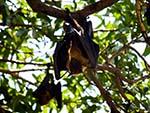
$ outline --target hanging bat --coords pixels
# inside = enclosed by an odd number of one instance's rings
[[[58,84],[54,84],[54,82],[53,75],[49,73],[49,69],[48,67],[45,78],[44,79],[40,85],[33,93],[33,97],[37,98],[38,99],[38,103],[41,105],[45,105],[48,104],[51,99],[55,98],[57,102],[58,106],[58,108],[61,108],[62,106],[62,97],[61,90],[61,86],[60,81]]]
[[[92,25],[91,21],[87,21],[85,20],[82,25],[83,26],[78,25],[76,26],[80,26],[81,29],[82,27],[81,34],[78,31],[78,29],[76,29],[69,23],[65,23],[64,26],[65,35],[63,40],[57,43],[57,45],[55,49],[53,57],[54,59],[54,68],[56,79],[59,79],[60,77],[60,71],[65,70],[69,71],[71,75],[72,74],[76,74],[81,73],[87,68],[94,68],[96,67],[99,50],[99,46],[95,43],[92,41],[93,35]],[[74,24],[78,23],[75,21],[75,22],[73,20]]]

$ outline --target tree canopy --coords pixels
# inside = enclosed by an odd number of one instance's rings
[[[86,113],[110,112],[123,113],[145,113],[150,112],[150,39],[149,34],[150,28],[147,23],[147,20],[144,13],[149,5],[148,0],[40,0],[0,0],[0,80],[0,113],[53,113],[58,112],[75,113],[79,112]],[[55,99],[50,100],[47,105],[41,106],[37,103],[37,100],[33,97],[33,93],[39,86],[46,74],[47,64],[51,64],[49,73],[54,74],[53,53],[57,43],[62,40],[64,36],[63,25],[64,21],[67,21],[67,13],[66,8],[69,9],[73,18],[80,22],[82,17],[86,17],[93,22],[93,26],[94,36],[93,41],[98,44],[100,49],[96,71],[96,81],[99,81],[97,86],[93,82],[89,82],[82,73],[77,76],[69,76],[64,72],[60,72],[63,76],[61,80],[62,94],[62,109],[58,109]],[[114,108],[110,103],[113,102]],[[113,112],[112,109],[116,109]]]

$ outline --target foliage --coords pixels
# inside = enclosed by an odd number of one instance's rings
[[[45,76],[45,63],[53,63],[52,54],[56,43],[62,39],[64,34],[62,30],[63,21],[43,14],[33,12],[25,0],[0,0],[0,63],[0,107],[12,112],[27,113],[40,112],[44,113],[53,112],[80,112],[87,113],[104,111],[109,113],[110,109],[96,87],[88,82],[82,73],[78,76],[64,76],[62,81],[63,107],[61,111],[57,110],[56,102],[52,99],[48,105],[41,107],[32,96],[32,92],[34,91]],[[102,82],[103,86],[111,95],[115,103],[120,106],[119,110],[123,112],[135,113],[140,112],[138,113],[150,112],[150,65],[145,59],[150,57],[150,46],[146,45],[141,34],[140,28],[137,22],[135,7],[135,1],[131,0],[121,0],[112,6],[92,15],[91,19],[94,24],[94,41],[99,44],[100,50],[98,61],[99,64],[106,64],[108,63],[114,67],[119,68],[123,77],[127,81],[121,81],[121,83],[117,83],[117,77],[115,74],[108,71],[98,71],[97,74],[98,79]],[[73,7],[74,3],[70,0],[71,2],[67,1],[63,2],[55,2],[54,5],[63,9],[68,8],[72,11],[78,10],[91,3],[93,3],[97,0],[78,0],[76,3],[77,7]],[[121,90],[117,87],[120,85],[127,100],[121,94]],[[145,18],[143,17],[144,22],[148,32],[150,28],[146,25]],[[137,47],[139,48],[134,48],[140,43],[139,42],[143,44]],[[144,5],[141,14],[144,15]],[[53,69],[49,72],[53,73]]]

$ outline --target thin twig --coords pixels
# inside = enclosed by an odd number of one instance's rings
[[[46,69],[47,68],[35,69],[28,69],[16,70],[12,70],[4,69],[0,68],[0,72],[8,74],[14,74],[22,72],[36,71],[41,71]]]
[[[116,75],[115,78],[115,82],[116,86],[118,89],[122,97],[126,100],[128,100],[128,98],[126,97],[124,89],[122,87],[122,80],[120,76]]]
[[[142,55],[134,48],[130,46],[127,47],[129,48],[135,52],[144,62],[145,65],[148,71],[149,70],[150,72],[150,66]]]
[[[140,78],[132,80],[130,80],[124,77],[123,74],[122,74],[120,69],[115,67],[113,67],[109,65],[106,64],[102,65],[98,64],[100,65],[97,65],[97,71],[101,70],[102,71],[107,71],[113,73],[115,75],[121,77],[119,78],[126,82],[130,84],[133,84],[141,80],[146,80],[144,79],[150,78],[150,75],[147,75],[143,76]]]
[[[28,83],[33,85],[36,86],[36,84],[21,77],[20,77],[18,73],[22,72],[35,71],[41,71],[46,69],[47,68],[43,68],[41,69],[31,69],[17,70],[12,70],[0,69],[0,72],[8,74],[17,79],[20,79],[26,82],[28,82]]]
[[[41,64],[43,63],[39,63],[27,62],[17,61],[5,59],[0,59],[0,62],[9,62],[19,64],[30,65],[34,65],[45,66],[49,63]],[[52,66],[53,66],[53,64],[49,64]]]
[[[19,76],[15,77],[17,76],[13,76],[11,73],[12,77],[13,77],[17,79],[20,79],[34,86],[37,86],[36,83],[34,83],[30,81]]]
[[[26,24],[22,24],[14,23],[16,24],[13,23],[9,25],[5,25],[2,23],[0,23],[0,26],[3,26],[8,28],[8,27],[12,28],[17,27],[21,27],[32,28],[34,26],[32,25]],[[38,25],[36,26],[43,27],[39,25]]]
[[[127,49],[127,46],[124,46],[121,48],[116,52],[114,52],[110,58],[109,57],[107,62],[110,63],[115,57],[120,55],[121,53],[122,52]]]
[[[119,30],[120,29],[99,29],[92,32],[95,32],[93,33],[102,32],[115,32]]]
[[[141,80],[143,81],[144,80],[150,78],[150,75],[145,75],[140,78],[133,80],[133,83],[135,83]]]

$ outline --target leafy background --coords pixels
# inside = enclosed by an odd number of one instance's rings
[[[35,98],[33,98],[32,93],[38,86],[44,77],[45,75],[46,63],[53,63],[52,55],[56,44],[59,41],[63,38],[64,33],[62,29],[63,21],[43,14],[33,12],[25,0],[0,0],[0,73],[0,109],[4,109],[10,112],[27,113],[44,113],[53,112],[51,113],[59,112],[63,113],[64,112],[72,113],[77,112],[90,113],[95,112],[111,112],[105,101],[99,93],[99,90],[94,85],[90,84],[82,74],[78,76],[64,76],[62,81],[63,105],[63,109],[58,111],[55,100],[51,100],[47,105],[40,107]],[[121,70],[122,74],[128,81],[122,81],[121,85],[125,92],[124,93],[130,102],[129,103],[120,95],[114,74],[108,71],[97,71],[97,78],[101,81],[104,88],[109,91],[115,103],[119,104],[119,108],[123,113],[123,109],[130,113],[144,113],[150,112],[150,64],[150,47],[145,42],[141,34],[141,30],[138,24],[136,15],[135,0],[121,0],[112,6],[90,16],[90,18],[93,22],[94,26],[94,41],[99,45],[100,49],[98,63],[101,64],[109,63],[115,67],[119,68]],[[65,0],[53,2],[54,1],[44,0],[44,2],[50,5],[59,7],[63,9],[68,8],[72,11],[79,10],[83,8],[86,5],[96,2],[96,0],[79,0],[74,3],[73,0]],[[146,20],[144,17],[144,12],[145,8],[143,5],[141,15],[148,33],[150,29],[147,25]],[[53,73],[53,69],[49,72]]]

